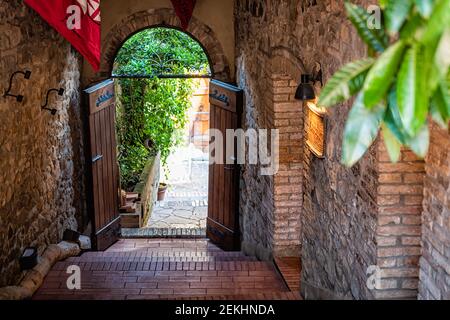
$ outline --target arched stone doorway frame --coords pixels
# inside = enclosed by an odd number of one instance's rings
[[[96,76],[96,80],[101,80],[111,77],[114,63],[117,54],[122,46],[130,37],[143,30],[156,27],[165,27],[179,30],[189,35],[202,46],[209,60],[212,74],[212,78],[227,82],[231,81],[230,67],[222,46],[216,36],[215,32],[208,26],[196,18],[193,17],[187,30],[182,30],[180,22],[173,9],[164,8],[137,12],[127,17],[115,25],[106,36],[102,44],[102,55],[100,69]]]

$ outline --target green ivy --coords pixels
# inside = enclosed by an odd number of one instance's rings
[[[188,121],[188,116],[187,112],[191,105],[191,98],[194,91],[196,82],[191,79],[160,79],[155,77],[143,79],[121,79],[117,81],[116,89],[118,98],[117,109],[118,157],[119,162],[122,188],[128,190],[132,189],[139,181],[142,172],[150,157],[160,152],[163,165],[167,164],[167,159],[173,149],[182,142],[182,132]],[[172,29],[157,28],[142,31],[129,39],[119,52],[115,62],[114,75],[151,75],[168,73],[173,74],[205,73],[209,71],[208,60],[202,48],[191,38],[182,32]],[[148,141],[151,141],[151,148],[148,148]]]
[[[398,162],[402,146],[408,147],[422,159],[428,151],[430,135],[427,120],[430,117],[443,127],[448,129],[450,118],[450,75],[449,71],[450,59],[450,0],[379,0],[383,13],[383,27],[378,30],[369,28],[368,20],[370,16],[365,9],[347,2],[345,6],[349,17],[362,39],[369,46],[369,52],[375,52],[376,57],[349,63],[334,75],[323,89],[318,103],[324,107],[330,107],[347,100],[352,96],[357,95],[345,128],[343,147],[343,163],[348,166],[353,166],[366,153],[377,137],[380,129],[392,161]]]

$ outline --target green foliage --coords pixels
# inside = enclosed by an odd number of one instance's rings
[[[346,126],[344,134],[343,155],[343,162],[354,164],[361,158],[374,141],[376,139],[381,123],[386,111],[386,107],[382,104],[381,104],[369,109],[365,107],[363,100],[363,95],[361,93],[356,99],[354,106],[349,115],[349,119]]]
[[[359,34],[366,44],[372,49],[378,52],[383,52],[386,48],[388,44],[388,39],[384,30],[370,29],[368,25],[371,15],[364,9],[356,5],[346,2],[345,5],[349,18],[353,24],[356,28]]]
[[[420,157],[424,158],[428,150],[430,135],[426,118],[430,116],[443,127],[447,128],[450,121],[449,67],[450,63],[450,0],[380,0],[385,22],[381,30],[372,30],[368,23],[369,15],[366,10],[353,4],[345,3],[349,18],[370,50],[378,51],[378,55],[372,63],[363,64],[359,61],[346,65],[332,77],[321,93],[319,104],[328,107],[348,99],[353,95],[358,94],[347,122],[344,136],[343,163],[348,166],[354,165],[364,154],[376,138],[380,129],[383,128],[383,137],[392,161],[398,161],[402,145],[408,147]],[[387,33],[391,35],[391,43],[385,42]]]
[[[405,45],[404,41],[400,41],[382,53],[368,73],[363,88],[363,96],[365,105],[370,108],[381,101],[388,91],[390,86],[394,80],[394,76],[397,72],[404,51]]]
[[[325,106],[331,106],[349,99],[351,96],[360,91],[363,85],[368,71],[372,66],[375,59],[369,58],[367,59],[361,60],[349,63],[345,66],[332,77],[322,91],[321,99],[318,104]]]
[[[128,39],[119,52],[115,61],[114,75],[138,75],[155,76],[167,74],[199,74],[210,75],[210,71],[208,58],[199,43],[194,40],[188,35],[175,29],[163,28],[153,28],[144,30]]]
[[[421,49],[419,45],[413,45],[406,53],[400,70],[398,75],[397,96],[398,107],[400,112],[400,116],[407,132],[411,136],[415,136],[425,123],[427,116],[427,106],[425,86],[425,82],[423,68]]]
[[[386,27],[390,34],[395,33],[399,31],[401,27],[404,23],[409,15],[413,5],[413,0],[397,1],[399,0],[387,0],[385,6],[384,4],[385,10],[385,15]]]
[[[190,99],[195,88],[195,82],[190,79],[161,79],[155,77],[144,79],[120,79],[117,83],[118,100],[117,109],[117,127],[119,146],[119,160],[122,188],[130,190],[138,183],[141,174],[150,157],[160,152],[163,164],[166,164],[169,155],[173,148],[181,142],[181,136],[180,131],[186,126],[188,118],[187,111],[191,105]],[[204,74],[209,72],[209,65],[207,57],[200,45],[184,33],[173,29],[156,28],[143,31],[133,36],[123,46],[116,57],[114,75],[148,75],[200,73]],[[152,143],[148,149],[148,141]]]

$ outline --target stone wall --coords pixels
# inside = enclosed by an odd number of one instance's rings
[[[366,288],[366,269],[377,262],[376,234],[377,230],[377,149],[373,148],[359,164],[350,170],[340,165],[342,133],[350,104],[346,104],[329,111],[327,118],[328,128],[326,137],[327,147],[325,160],[318,159],[298,142],[299,134],[285,137],[284,143],[297,143],[301,162],[297,164],[298,158],[293,158],[280,174],[291,176],[300,174],[301,187],[293,187],[288,196],[292,201],[298,201],[291,212],[291,217],[299,216],[301,220],[297,230],[302,236],[298,242],[303,260],[302,287],[306,298],[335,297],[344,297],[360,299],[373,298],[373,294]],[[345,15],[343,1],[255,0],[239,0],[235,4],[237,45],[237,81],[246,92],[245,127],[259,127],[269,126],[265,120],[276,102],[262,98],[268,90],[274,74],[281,74],[274,62],[274,56],[281,56],[291,67],[281,72],[293,83],[298,84],[301,72],[310,72],[320,63],[326,80],[345,63],[365,55],[365,48]],[[277,240],[273,236],[278,215],[284,219],[279,211],[275,211],[277,194],[284,191],[281,185],[277,191],[276,181],[284,181],[282,177],[260,177],[257,167],[245,166],[243,170],[241,203],[242,229],[245,247],[258,248],[269,255],[276,254]],[[293,127],[302,128],[302,111],[292,106],[291,118],[300,121]]]
[[[420,264],[420,274],[419,299],[441,299],[450,300],[450,188],[450,135],[447,131],[440,129],[433,124],[431,134],[432,145],[426,160],[425,170],[426,170],[425,182],[424,204],[422,236],[422,256]]]
[[[49,27],[40,17],[25,6],[22,1],[6,0],[0,2],[0,88],[1,92],[0,105],[0,286],[16,283],[20,276],[18,259],[24,247],[32,245],[39,246],[41,250],[48,244],[58,242],[66,228],[82,228],[86,222],[81,213],[85,212],[82,197],[82,157],[79,84],[81,60],[78,55],[65,40]],[[3,94],[7,88],[10,75],[17,70],[32,70],[31,79],[27,81],[20,75],[16,77],[13,83],[13,93],[25,95],[24,103],[16,102],[14,98],[4,98]],[[59,110],[54,117],[39,107],[44,103],[47,89],[60,87],[66,90],[63,97],[51,96],[49,107]]]
[[[420,299],[448,299],[450,286],[449,251],[450,228],[449,207],[449,134],[433,125],[431,129],[431,149],[425,163],[408,150],[403,150],[399,163],[391,163],[382,140],[378,140],[361,161],[350,170],[340,165],[343,129],[351,103],[346,103],[327,112],[326,159],[317,159],[302,142],[303,115],[291,98],[302,72],[310,72],[321,65],[325,81],[345,63],[366,55],[365,48],[346,16],[343,1],[269,0],[236,0],[237,68],[237,79],[246,92],[244,128],[276,128],[281,130],[280,173],[274,177],[261,177],[256,166],[243,166],[241,209],[244,250],[256,252],[265,257],[295,252],[295,242],[301,248],[302,268],[302,292],[305,298],[396,299],[416,299],[420,287]],[[370,290],[367,285],[371,270],[376,271],[380,281],[376,290]],[[285,112],[288,117],[277,119],[277,110]],[[294,205],[290,209],[282,208],[287,201]],[[363,6],[369,6],[370,1],[356,1]],[[298,241],[295,233],[302,234]]]
[[[242,165],[240,189],[240,223],[242,238],[242,250],[250,255],[255,255],[261,259],[266,260],[271,258],[273,253],[274,209],[274,177],[269,175],[260,175],[261,166],[253,165]],[[245,89],[245,101],[243,121],[242,125],[245,130],[252,129],[256,130],[261,129],[270,129],[267,124],[269,121],[266,106],[270,98],[265,95],[271,91],[271,85],[270,81],[261,81],[257,79],[270,79],[270,74],[263,68],[258,66],[264,66],[263,61],[257,61],[253,60],[249,52],[240,52],[237,65],[237,77],[239,87]],[[241,37],[244,31],[238,24],[238,33]],[[246,160],[248,160],[248,152],[246,152]],[[252,51],[251,47],[245,49]]]
[[[180,23],[174,11],[170,0],[109,0],[101,2],[102,18],[102,64],[99,73],[94,74],[90,65],[86,62],[84,63],[82,83],[86,85],[94,81],[110,77],[114,58],[117,51],[126,39],[132,34],[140,30],[157,25],[161,25],[180,28]],[[234,75],[235,71],[234,64],[235,46],[233,18],[233,0],[203,0],[197,1],[192,20],[187,32],[192,35],[204,45],[207,52],[212,61],[212,66],[218,79],[230,81],[230,75]]]

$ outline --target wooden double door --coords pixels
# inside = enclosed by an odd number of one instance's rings
[[[88,200],[93,230],[93,245],[95,249],[101,251],[106,249],[117,241],[120,236],[120,221],[119,206],[120,192],[119,169],[117,159],[117,152],[114,80],[108,80],[85,90],[85,98],[88,106],[89,120],[88,159],[89,185]],[[223,161],[210,164],[209,181],[209,204],[207,224],[207,235],[212,241],[225,250],[237,250],[240,246],[239,217],[239,167],[235,161],[231,163],[225,159],[227,153],[223,151]],[[226,131],[240,128],[243,105],[243,93],[239,88],[212,79],[210,86],[210,128],[221,131],[224,136],[222,150],[227,150]],[[237,159],[236,153],[232,158]]]

